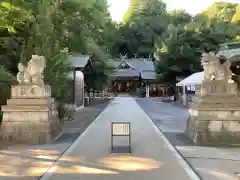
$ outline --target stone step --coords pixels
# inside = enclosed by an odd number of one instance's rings
[[[235,102],[240,103],[240,97],[239,97],[235,95],[226,95],[220,94],[222,95],[209,95],[202,97],[196,97],[196,101],[201,102],[210,102],[214,103],[219,102],[224,103],[228,102],[235,103]]]
[[[51,98],[32,98],[30,99],[8,99],[7,102],[8,105],[42,105],[53,104],[54,102],[55,101]]]
[[[47,106],[41,105],[30,105],[20,106],[12,105],[8,105],[6,106],[2,106],[2,111],[5,112],[31,112],[42,111],[40,112],[45,111],[51,111],[52,108]]]
[[[197,103],[192,102],[190,103],[189,104],[189,109],[195,109],[199,110],[214,111],[212,110],[219,111],[240,111],[240,103],[227,103],[227,102],[225,103],[221,102],[223,103],[211,102],[213,103],[209,102],[205,102]]]

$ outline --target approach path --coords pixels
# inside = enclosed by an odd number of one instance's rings
[[[132,97],[116,97],[93,123],[75,142],[47,173],[40,180],[123,180],[198,180],[198,178],[191,169],[179,155],[164,136],[156,127],[145,113],[135,101]],[[111,122],[122,121],[131,122],[132,138],[132,154],[110,154]]]

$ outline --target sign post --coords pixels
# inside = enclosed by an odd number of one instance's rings
[[[146,85],[146,96],[148,99],[149,95],[149,85]]]
[[[130,122],[112,122],[111,129],[111,148],[112,152],[126,152],[126,149],[128,153],[131,153],[131,135]],[[114,146],[114,137],[127,137],[128,139],[128,146]]]

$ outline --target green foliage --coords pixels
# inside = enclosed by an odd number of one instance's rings
[[[64,120],[64,118],[66,115],[68,110],[65,105],[64,103],[60,102],[56,105],[58,106],[56,107],[58,112],[58,116],[60,120]]]
[[[192,19],[191,15],[186,12],[184,11],[186,10],[177,9],[173,11],[172,11],[169,13],[170,19],[171,20],[170,23],[176,26],[180,24],[183,24],[190,23]]]
[[[10,97],[11,85],[14,85],[12,84],[16,83],[16,79],[13,77],[11,73],[9,73],[3,65],[0,65],[0,106],[6,104],[6,99]],[[0,123],[2,120],[2,116],[1,107],[0,110]]]
[[[236,24],[240,25],[240,4],[236,7],[236,11],[232,19],[232,22]]]
[[[103,49],[98,46],[93,40],[94,39],[88,39],[88,54],[92,54],[92,62],[93,72],[90,77],[89,77],[85,83],[92,89],[95,90],[103,90],[108,84],[108,77],[111,72],[110,70],[111,68],[111,62],[109,62],[109,57],[104,53]]]
[[[10,89],[11,85],[12,85],[17,82],[16,81],[14,77],[8,72],[7,71],[4,67],[0,65],[0,105],[1,105],[6,103],[6,98],[9,98],[10,96]]]
[[[203,14],[207,15],[210,19],[216,19],[227,22],[231,22],[232,19],[236,11],[236,8],[238,4],[236,3],[219,2],[217,2],[212,5],[205,10],[204,9]]]
[[[117,33],[115,26],[111,21],[106,0],[99,1],[95,0],[86,1],[78,0],[67,0],[63,1],[55,0],[40,0],[36,1],[22,0],[5,0],[0,5],[0,33],[0,50],[1,54],[0,59],[2,65],[14,75],[17,73],[17,64],[20,60],[25,63],[30,59],[32,54],[44,55],[47,65],[44,74],[44,82],[52,86],[52,93],[58,103],[58,115],[64,117],[64,104],[68,102],[70,89],[68,75],[71,69],[71,65],[68,58],[68,52],[74,52],[86,54],[89,53],[97,56],[98,62],[96,68],[97,76],[100,80],[94,79],[96,84],[94,87],[102,86],[105,82],[101,82],[101,78],[106,78],[108,74],[103,69],[108,66],[105,64],[107,53],[111,52],[112,47],[115,42],[115,37]],[[6,82],[8,86],[12,83]]]
[[[175,79],[176,76],[185,76],[190,74],[201,70],[200,61],[200,57],[202,52],[217,51],[219,44],[230,41],[237,36],[237,29],[232,25],[230,25],[224,22],[217,22],[213,20],[206,21],[201,18],[197,17],[193,22],[177,26],[169,25],[168,30],[161,36],[160,41],[156,44],[156,48],[155,56],[157,60],[158,73],[160,74],[159,78],[162,80],[167,79]]]
[[[3,114],[0,110],[0,121],[1,123],[3,116]]]
[[[159,80],[175,80],[177,76],[184,76],[201,70],[200,59],[201,53],[204,51],[217,51],[220,43],[228,42],[239,39],[240,27],[238,23],[239,7],[238,3],[215,3],[201,13],[193,17],[183,10],[178,9],[170,12],[166,12],[166,6],[162,1],[154,0],[131,0],[130,6],[123,19],[123,23],[119,28],[120,37],[114,48],[115,55],[120,54],[126,54],[130,57],[147,57],[154,54],[155,62],[157,69]]]
[[[115,47],[115,55],[119,55],[120,53],[127,54],[129,58],[134,56],[141,57],[147,57],[154,53],[154,40],[158,37],[164,32],[169,20],[166,11],[166,5],[162,1],[156,0],[131,0],[131,5],[124,18],[124,24],[120,26],[119,32],[121,37],[119,38],[120,40]]]
[[[25,63],[29,60],[32,54],[36,54],[45,56],[47,64],[44,74],[45,82],[52,86],[52,93],[58,103],[59,116],[64,117],[64,104],[69,102],[69,82],[68,75],[71,65],[68,58],[68,53],[79,53],[92,55],[92,59],[93,73],[86,83],[91,88],[95,90],[104,89],[108,83],[108,77],[111,67],[111,62],[108,60],[110,56],[118,56],[125,53],[129,57],[155,57],[158,74],[160,79],[171,80],[177,76],[186,75],[201,70],[200,61],[200,56],[202,51],[217,51],[219,43],[240,39],[239,38],[240,27],[239,22],[239,5],[232,3],[215,3],[204,11],[204,12],[193,17],[182,10],[166,11],[166,6],[161,0],[131,0],[130,6],[124,17],[122,24],[117,25],[112,22],[108,10],[107,0],[100,1],[96,0],[85,1],[81,0],[40,0],[36,1],[24,0],[5,0],[0,3],[0,60],[2,67],[0,69],[0,81],[9,86],[14,83],[14,79],[8,72],[14,75],[17,73],[17,64],[20,60]],[[9,90],[3,93],[9,93]]]

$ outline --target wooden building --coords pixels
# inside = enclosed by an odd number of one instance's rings
[[[110,76],[111,85],[110,86],[110,91],[115,92],[122,92],[133,93],[137,92],[137,90],[143,91],[143,93],[146,93],[146,89],[150,88],[149,89],[149,93],[150,92],[154,91],[154,87],[152,88],[153,85],[156,84],[156,73],[154,65],[152,59],[144,58],[135,58],[133,59],[121,58],[119,59],[113,59],[112,61],[114,69],[114,71]]]
[[[70,104],[73,104],[76,109],[80,108],[84,106],[84,95],[86,87],[87,82],[92,72],[92,65],[91,56],[87,55],[78,54],[74,54],[69,57],[72,65],[72,71],[69,76],[70,78],[70,89],[71,89],[69,94],[70,98]]]
[[[233,73],[237,76],[240,76],[240,41],[237,41],[235,42],[220,44],[220,48],[218,54],[217,52],[217,56],[221,59],[227,59],[231,61],[231,69]]]

